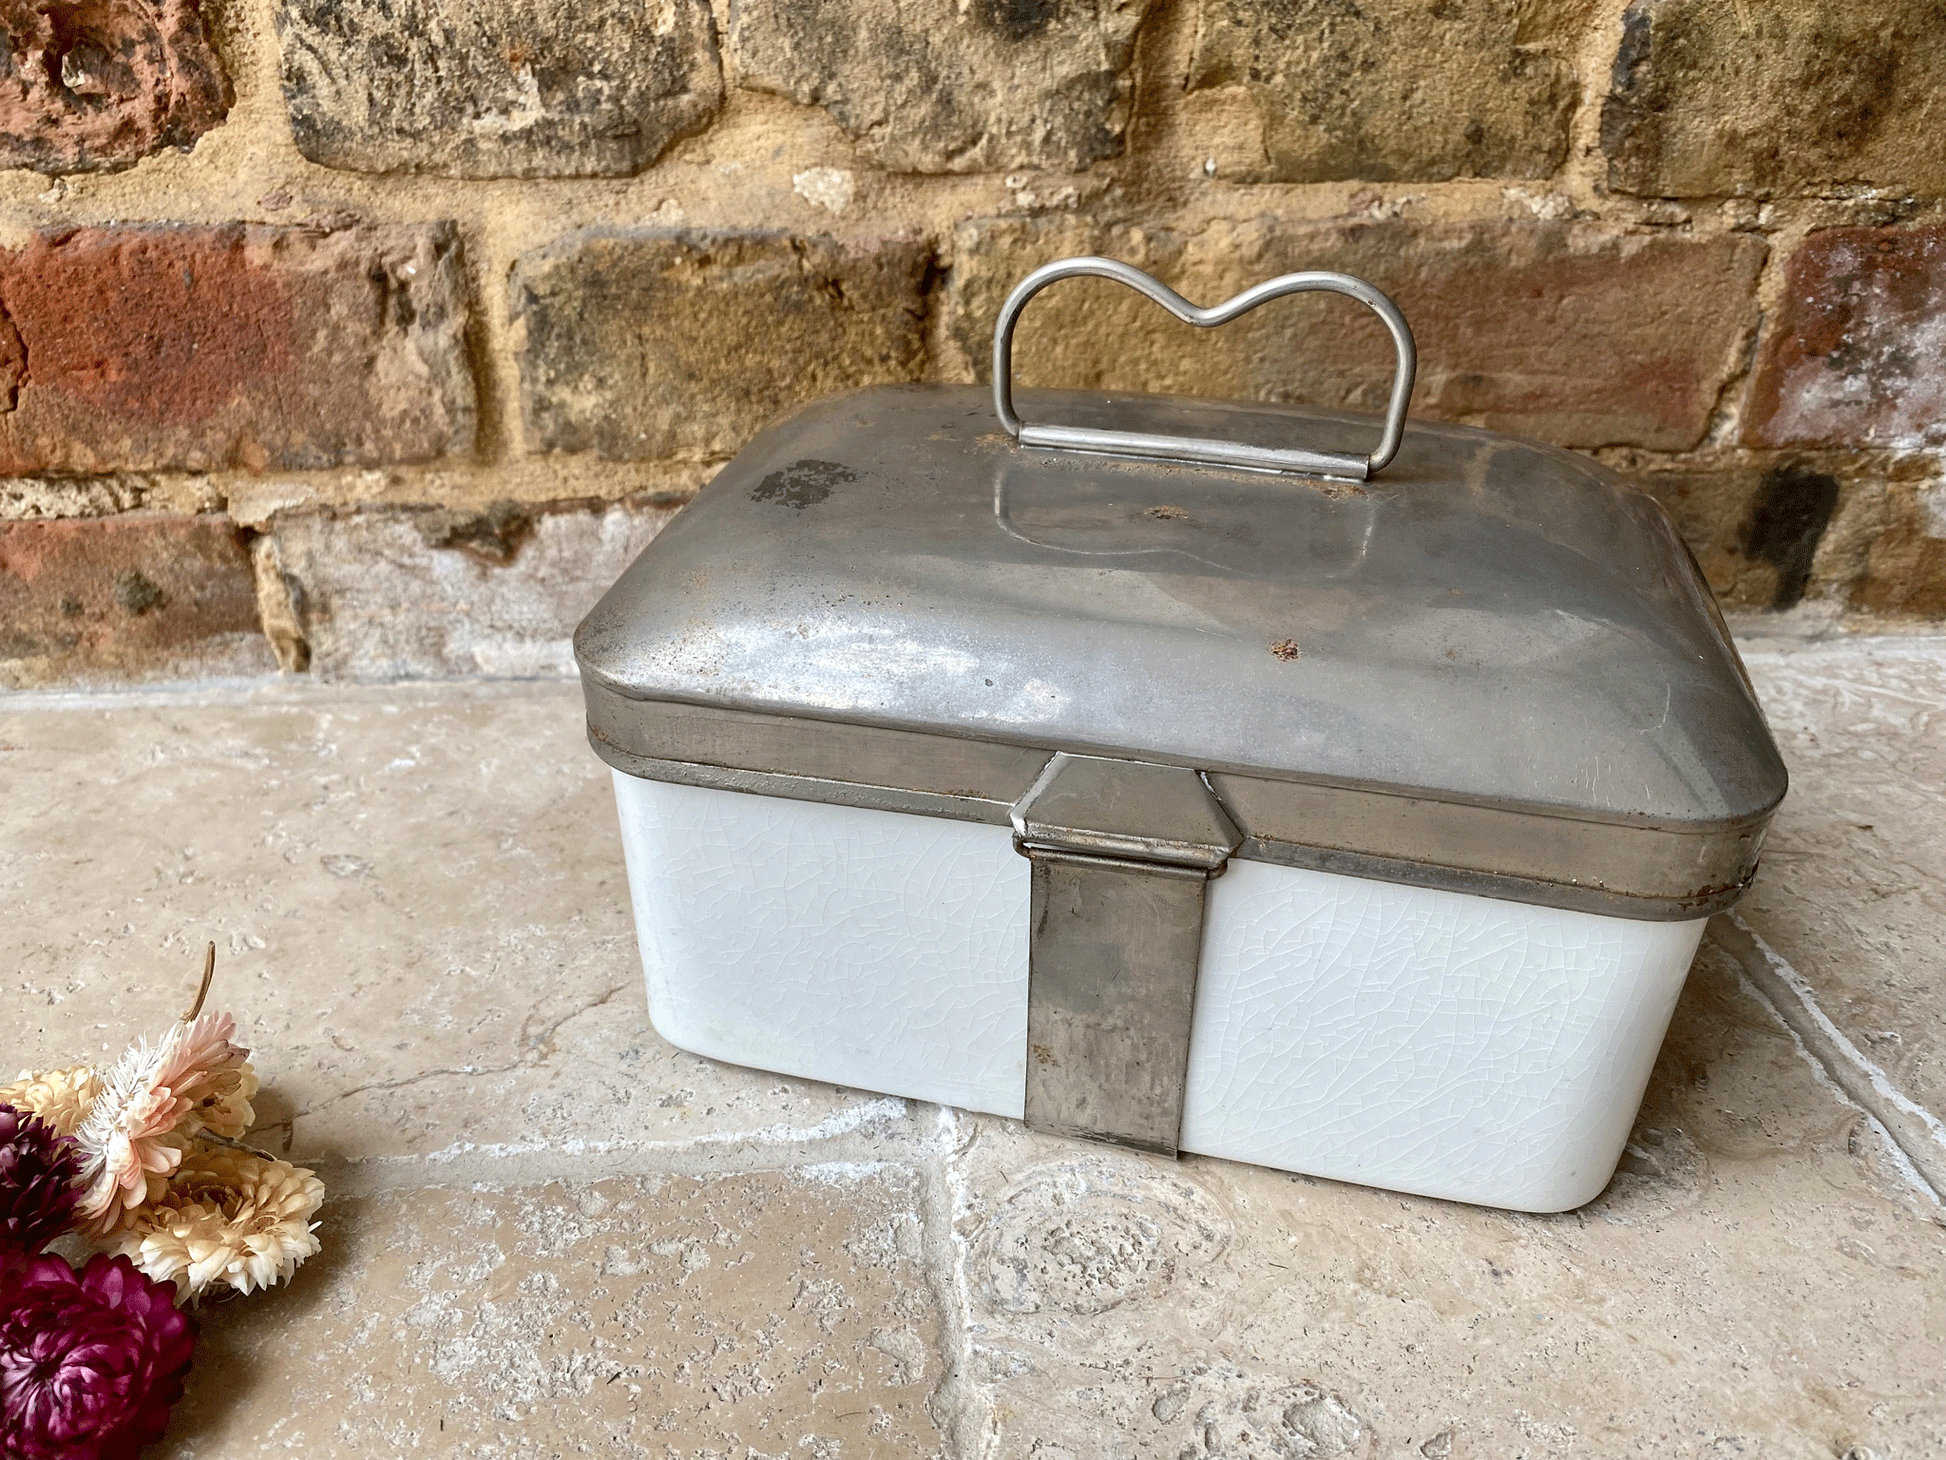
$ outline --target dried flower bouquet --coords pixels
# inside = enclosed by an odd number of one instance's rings
[[[160,1435],[182,1387],[194,1347],[194,1324],[182,1307],[225,1289],[246,1294],[286,1280],[319,1246],[313,1219],[324,1193],[314,1173],[244,1146],[259,1082],[228,1013],[201,1013],[214,968],[214,944],[208,948],[201,988],[189,1010],[155,1043],[139,1038],[105,1071],[86,1066],[27,1073],[0,1089],[0,1456],[13,1460],[123,1460]],[[80,1271],[46,1246],[70,1233],[97,1249]]]

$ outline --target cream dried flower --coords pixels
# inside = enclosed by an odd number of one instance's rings
[[[23,1071],[19,1079],[0,1088],[0,1103],[37,1116],[65,1136],[75,1135],[102,1087],[99,1073],[92,1066],[79,1065],[42,1072]]]
[[[241,1138],[256,1123],[252,1101],[260,1089],[260,1080],[251,1064],[245,1060],[233,1073],[234,1083],[225,1091],[210,1090],[188,1113],[179,1132],[192,1135],[205,1130],[228,1139]]]
[[[102,1089],[75,1135],[83,1156],[84,1193],[76,1211],[83,1232],[100,1239],[125,1226],[136,1208],[159,1197],[182,1158],[182,1146],[199,1121],[193,1116],[208,1099],[212,1111],[239,1098],[248,1051],[230,1042],[235,1020],[228,1014],[207,1014],[175,1024],[154,1047],[141,1039],[124,1052],[102,1081]]]
[[[176,1282],[186,1297],[195,1298],[220,1283],[246,1294],[288,1279],[300,1262],[320,1250],[312,1218],[323,1199],[324,1185],[311,1171],[251,1153],[225,1148],[203,1148],[187,1155],[160,1197],[136,1210],[131,1224],[113,1236],[107,1249],[129,1256],[152,1280]]]

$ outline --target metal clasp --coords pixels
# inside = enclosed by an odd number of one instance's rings
[[[1198,773],[1181,767],[1058,754],[1012,811],[1016,848],[1032,862],[1026,1121],[1032,1127],[1174,1155],[1178,1147],[1208,880],[1221,872],[1243,837]]]

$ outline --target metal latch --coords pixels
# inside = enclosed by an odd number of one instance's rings
[[[1026,1121],[1032,1127],[1174,1155],[1178,1148],[1207,885],[1223,868],[1243,837],[1197,772],[1179,767],[1058,753],[1012,811],[1016,848],[1032,862]]]

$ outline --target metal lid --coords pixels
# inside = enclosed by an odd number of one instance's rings
[[[1311,476],[1018,444],[1001,422],[1013,406],[1002,358],[994,401],[980,388],[890,386],[812,405],[760,435],[663,531],[587,617],[576,638],[596,748],[615,764],[646,774],[1001,822],[1056,751],[1201,770],[1245,838],[1240,855],[1644,917],[1695,917],[1731,902],[1748,878],[1786,772],[1696,564],[1658,505],[1586,457],[1465,427],[1403,423],[1403,394],[1388,425],[1327,410],[1070,392],[1021,392],[1022,412],[1090,445],[1167,459],[1217,439],[1268,453],[1299,446]]]

